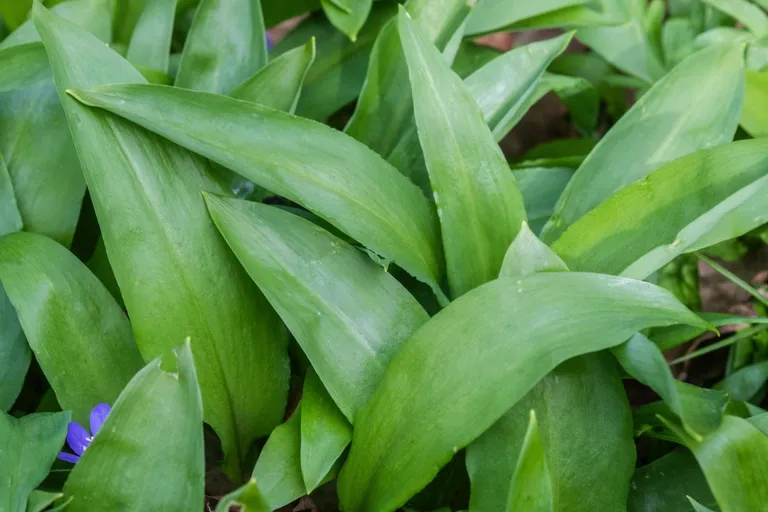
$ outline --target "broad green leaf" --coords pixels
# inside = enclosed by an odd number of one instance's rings
[[[733,400],[747,401],[752,399],[760,390],[768,380],[768,362],[764,361],[741,368],[725,378],[724,380],[716,385],[716,388],[724,390]]]
[[[18,419],[0,412],[0,467],[4,468],[0,482],[0,509],[10,512],[22,512],[26,510],[28,497],[47,475],[64,442],[70,417],[69,412],[31,414]]]
[[[51,78],[51,71],[46,52],[42,44],[38,43],[29,43],[10,47],[0,50],[0,92],[5,92],[30,86]]]
[[[202,509],[204,496],[203,407],[190,344],[187,342],[172,352],[152,361],[136,374],[120,395],[101,429],[70,474],[63,489],[64,494],[72,499],[67,509],[72,512],[100,510],[163,510],[185,512]]]
[[[309,221],[277,208],[252,202],[218,198],[209,194],[206,199],[213,219],[235,254],[281,316],[301,346],[326,388],[346,417],[352,421],[360,407],[366,403],[378,385],[388,363],[403,343],[428,319],[428,315],[400,283],[366,255]]]
[[[687,498],[692,506],[693,506],[694,512],[714,512],[713,510],[706,507],[702,505],[694,499],[689,496]]]
[[[309,370],[304,383],[301,405],[301,466],[304,484],[308,493],[312,491],[322,483],[352,438],[352,429],[350,424],[336,405],[328,393],[314,370]]]
[[[497,276],[505,252],[525,218],[523,200],[503,155],[483,120],[479,108],[459,77],[453,73],[430,41],[408,16],[402,8],[398,18],[398,28],[407,62],[414,101],[415,118],[437,208],[445,251],[448,283],[453,297],[457,297]]]
[[[514,170],[513,174],[523,197],[525,205],[527,218],[533,233],[539,233],[550,217],[559,198],[573,174],[573,169],[558,167],[549,168],[534,167],[525,169]]]
[[[125,308],[124,301],[120,292],[120,289],[109,261],[104,242],[102,237],[99,237],[92,255],[86,263],[89,269],[103,284],[124,310]]]
[[[201,0],[196,12],[192,26],[187,37],[176,78],[175,85],[179,87],[221,94],[228,94],[239,84],[265,65],[267,61],[266,36],[260,0]]]
[[[285,37],[272,51],[271,56],[278,56],[295,47],[306,44],[312,37],[317,39],[317,58],[307,74],[297,110],[298,115],[311,119],[324,120],[357,97],[364,83],[371,49],[380,30],[389,20],[395,11],[392,2],[381,2],[374,6],[367,22],[354,43],[345,35],[328,23],[324,16],[311,16]]]
[[[191,336],[207,421],[219,435],[226,457],[224,468],[233,479],[240,478],[242,458],[256,438],[267,434],[282,418],[288,383],[286,337],[278,318],[221,239],[206,210],[200,190],[224,194],[228,192],[212,178],[206,161],[117,117],[85,107],[64,93],[72,87],[91,87],[107,83],[144,82],[143,78],[129,63],[88,34],[37,6],[34,15],[54,68],[55,77],[81,161],[110,262],[127,307],[138,346],[145,360],[151,360]]]
[[[352,42],[356,41],[358,33],[364,24],[371,10],[372,4],[372,0],[320,0],[321,5],[326,15],[331,23],[342,32],[348,36]]]
[[[634,182],[646,177],[655,169],[679,157],[700,149],[725,143],[731,140],[736,129],[742,101],[744,77],[743,45],[716,46],[700,51],[685,60],[641,97],[628,113],[615,124],[578,169],[559,200],[555,213],[541,235],[545,242],[552,242],[581,217],[619,190]],[[700,105],[710,105],[705,110]]]
[[[478,5],[471,16],[466,29],[467,36],[499,31],[510,25],[514,25],[519,22],[568,7],[576,6],[588,3],[590,0],[542,0],[535,2],[512,2],[505,0],[485,0]]]
[[[556,139],[536,146],[527,152],[520,158],[520,162],[514,164],[515,170],[536,167],[542,167],[551,168],[555,167],[572,168],[578,167],[598,142],[592,139]]]
[[[687,449],[679,448],[644,466],[637,469],[632,479],[627,504],[628,512],[678,512],[686,510],[687,502],[686,495],[695,497],[699,502],[712,506],[717,506],[708,485],[694,457]]]
[[[665,63],[668,68],[675,66],[694,51],[694,41],[697,34],[692,19],[682,18],[671,18],[663,25],[662,34],[662,46]]]
[[[279,56],[235,88],[230,96],[242,100],[261,104],[274,109],[286,112],[293,113],[298,103],[304,80],[315,59],[315,40],[311,39],[307,44],[289,51]]]
[[[523,510],[534,512],[548,512],[552,510],[553,501],[552,484],[547,466],[545,450],[537,423],[535,411],[531,409],[529,425],[521,446],[520,453],[511,483],[508,504],[505,510],[512,512]]]
[[[748,140],[699,151],[676,160],[653,172],[649,176],[622,189],[572,225],[551,247],[573,269],[620,274],[643,279],[681,253],[701,247],[701,240],[719,241],[737,236],[764,223],[768,217],[763,200],[768,160],[766,155],[768,140]]]
[[[501,268],[500,276],[511,278],[531,275],[538,272],[557,271],[568,271],[567,266],[552,250],[540,241],[530,229],[524,220],[522,226],[506,253]]]
[[[88,30],[101,40],[108,43],[111,39],[112,9],[112,0],[68,0],[51,8],[53,13]],[[31,18],[30,19],[19,26],[16,30],[0,43],[0,49],[40,41],[40,37]]]
[[[128,319],[106,289],[71,252],[47,237],[29,233],[13,233],[0,238],[0,279],[16,311],[29,344],[56,395],[57,400],[64,410],[72,410],[74,421],[85,422],[92,408],[100,403],[112,403],[131,378],[142,366],[142,360],[135,344]]]
[[[367,145],[387,160],[404,137],[416,138],[412,96],[407,67],[396,23],[392,21],[380,32],[372,50],[365,81],[354,113],[345,128],[345,133]],[[471,9],[465,0],[453,0],[437,3],[426,0],[411,0],[404,5],[407,11],[437,47],[443,49]],[[399,168],[406,175],[410,175],[411,169]],[[421,150],[416,145],[419,155]]]
[[[510,119],[520,119],[529,105],[527,100],[534,94],[549,64],[567,48],[573,34],[568,33],[555,38],[533,43],[513,49],[501,55],[467,77],[465,81],[466,87],[479,106],[487,123],[491,129],[497,141],[504,137],[514,125]]]
[[[21,230],[23,226],[22,218],[18,206],[12,182],[2,154],[0,152],[0,236]]]
[[[752,137],[757,138],[768,136],[768,72],[758,72],[747,70],[746,75],[746,83],[743,110],[741,111],[740,124]]]
[[[470,511],[502,510],[505,506],[509,485],[525,434],[530,410],[535,410],[545,448],[547,463],[552,481],[553,510],[565,512],[592,512],[596,510],[619,510],[625,506],[627,494],[627,483],[635,466],[635,448],[632,438],[633,431],[632,418],[616,364],[608,354],[603,353],[572,358],[556,367],[540,381],[514,406],[467,448],[467,467],[471,481]]]
[[[701,0],[705,3],[713,7],[734,18],[758,37],[763,37],[768,35],[768,16],[765,11],[747,0]]]
[[[134,66],[146,68],[164,73],[168,71],[169,58],[175,13],[178,0],[154,0],[149,2],[139,18],[132,34],[126,57]]]
[[[277,509],[307,494],[303,479],[301,468],[301,410],[299,406],[288,420],[274,429],[261,452],[254,468],[252,476],[252,480],[256,482],[264,498],[269,505],[271,511]]]
[[[626,342],[613,348],[612,352],[627,373],[635,379],[653,389],[681,419],[689,435],[699,439],[717,429],[720,425],[727,401],[727,395],[712,390],[704,389],[677,381],[671,373],[668,363],[657,346],[641,334],[636,334]]]
[[[719,429],[699,442],[681,434],[684,443],[694,454],[720,507],[723,512],[732,512],[752,510],[760,510],[768,500],[768,481],[765,474],[765,461],[768,457],[768,436],[749,421],[738,417],[726,415]]]
[[[244,176],[260,186],[304,206],[383,257],[391,260],[419,279],[429,284],[437,291],[442,272],[437,220],[428,202],[419,189],[372,151],[352,138],[313,121],[299,118],[258,105],[220,96],[167,87],[146,85],[127,85],[72,92],[80,101],[109,110],[141,125]]]
[[[252,477],[246,484],[222,498],[217,505],[216,512],[228,512],[235,510],[242,512],[271,512],[272,510],[262,494],[258,486]]]
[[[475,439],[517,402],[543,377],[559,364],[575,356],[608,348],[624,341],[635,332],[649,326],[682,323],[702,325],[702,321],[685,308],[668,292],[649,284],[610,276],[572,273],[542,273],[520,279],[500,279],[484,285],[453,302],[414,334],[395,355],[373,397],[356,418],[351,451],[340,477],[339,491],[342,507],[349,512],[364,510],[394,510],[433,478],[441,466],[448,462],[457,451]],[[481,339],[484,350],[476,350]],[[566,317],[569,329],[562,329]]]

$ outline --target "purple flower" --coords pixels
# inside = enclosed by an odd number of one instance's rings
[[[59,452],[58,457],[59,459],[67,462],[76,463],[82,455],[102,426],[111,410],[108,404],[102,403],[94,407],[90,415],[90,433],[82,426],[75,422],[69,422],[67,432],[66,440],[70,447],[75,453]]]

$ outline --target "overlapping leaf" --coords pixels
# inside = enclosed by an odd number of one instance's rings
[[[356,41],[358,33],[364,24],[370,12],[372,5],[372,0],[320,0],[323,10],[331,23],[350,38],[352,42]]]
[[[414,101],[415,118],[441,226],[443,245],[445,249],[447,276],[452,295],[457,297],[497,276],[505,253],[525,217],[522,197],[502,153],[482,119],[480,110],[460,78],[452,72],[438,51],[402,9],[398,18],[398,28],[407,62]]]
[[[455,301],[426,324],[402,347],[390,364],[376,393],[356,419],[351,452],[340,476],[339,490],[342,506],[352,512],[371,509],[394,510],[428,482],[456,451],[476,438],[520,399],[545,375],[561,362],[584,353],[604,349],[622,342],[634,332],[649,326],[678,323],[703,324],[700,320],[681,305],[667,292],[646,283],[600,275],[572,273],[544,273],[517,280],[502,279],[486,284]],[[483,350],[477,350],[478,339],[483,341]],[[562,329],[565,316],[568,320],[568,329]]]
[[[241,459],[256,437],[267,434],[282,418],[288,381],[286,339],[276,314],[246,275],[217,232],[208,215],[200,193],[201,189],[226,195],[227,191],[210,176],[206,161],[119,118],[84,107],[64,92],[71,87],[90,87],[107,83],[143,82],[142,76],[127,62],[84,31],[38,7],[34,17],[44,39],[85,174],[111,264],[130,315],[137,344],[145,359],[152,359],[191,336],[207,419],[219,435],[226,455],[225,470],[236,479],[240,474]]]
[[[744,77],[743,45],[719,45],[700,51],[684,61],[646,93],[611,129],[590,154],[574,175],[557,204],[555,212],[542,234],[544,240],[550,242],[554,240],[580,218],[617,191],[636,181],[646,177],[655,169],[679,157],[700,149],[721,144],[730,141],[736,129],[742,102]],[[709,105],[706,109],[698,108],[702,105]]]
[[[0,92],[5,92],[30,86],[51,78],[51,71],[46,52],[42,44],[38,43],[29,43],[10,47],[0,50]]]
[[[419,279],[430,284],[439,292],[438,283],[442,273],[437,221],[429,204],[419,189],[372,151],[353,139],[318,123],[295,117],[258,105],[220,96],[160,86],[127,86],[71,91],[80,101],[109,110],[141,125],[244,176],[260,186],[301,204],[385,258],[390,259]]]
[[[67,509],[73,512],[99,510],[162,510],[186,512],[203,508],[204,478],[203,418],[201,396],[189,342],[174,351],[154,360],[137,373],[118,398],[104,424],[67,479],[63,492],[71,501]]]
[[[107,290],[76,257],[60,245],[44,236],[27,233],[15,233],[0,238],[0,279],[18,315],[29,345],[63,408],[72,411],[75,421],[85,422],[92,407],[100,403],[112,403],[131,378],[142,366],[141,356],[135,344],[128,319]]]
[[[157,71],[167,74],[175,13],[178,0],[157,0],[149,2],[139,18],[133,32],[126,56],[127,60],[135,66]]]

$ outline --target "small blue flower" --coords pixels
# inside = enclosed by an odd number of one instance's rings
[[[70,422],[68,426],[66,440],[70,447],[75,453],[59,452],[58,457],[59,459],[67,462],[76,463],[90,444],[95,436],[101,428],[111,410],[108,404],[102,403],[94,407],[90,415],[90,433],[82,426],[75,422]]]

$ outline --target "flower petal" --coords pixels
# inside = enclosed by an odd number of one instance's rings
[[[90,417],[90,427],[92,436],[95,436],[101,428],[111,410],[110,406],[105,403],[96,405],[91,412]]]
[[[75,463],[79,460],[80,456],[64,452],[60,452],[57,456],[58,459],[66,462]]]
[[[91,442],[91,438],[88,432],[79,424],[75,422],[69,422],[66,436],[67,442],[71,448],[77,455],[81,455]]]

